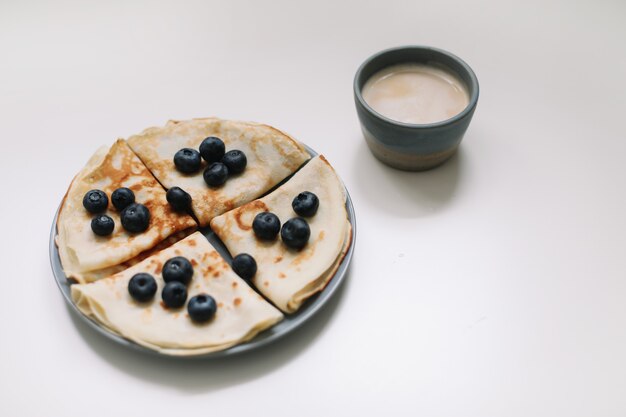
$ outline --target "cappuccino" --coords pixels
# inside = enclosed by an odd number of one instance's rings
[[[447,120],[464,110],[469,105],[469,93],[464,83],[454,74],[440,66],[414,63],[408,63],[387,67],[371,76],[365,84],[362,90],[362,95],[367,104],[380,114],[396,121],[413,124],[427,124]]]

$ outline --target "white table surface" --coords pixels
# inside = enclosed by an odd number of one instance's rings
[[[0,4],[0,159],[3,290],[0,299],[0,416],[324,416],[328,415],[519,416],[626,416],[626,3],[622,0],[479,2],[450,1],[308,2],[148,2],[112,1],[40,3],[4,0]],[[145,357],[107,341],[71,315],[54,283],[48,260],[48,236],[53,215],[71,179],[97,147],[170,119],[209,116],[266,122],[287,131],[327,156],[344,180],[355,203],[359,232],[355,257],[345,286],[330,305],[305,327],[282,342],[258,352],[224,361],[194,362]],[[424,173],[399,173],[380,164],[370,154],[361,137],[352,99],[352,78],[360,62],[379,49],[405,44],[426,44],[450,50],[465,59],[479,76],[481,93],[476,114],[457,156],[439,169]]]

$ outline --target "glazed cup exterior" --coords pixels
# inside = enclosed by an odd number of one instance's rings
[[[374,156],[391,167],[403,170],[420,171],[437,167],[450,158],[456,151],[472,119],[477,104],[479,93],[479,86],[477,78],[473,71],[463,60],[444,50],[423,46],[405,46],[384,50],[370,57],[359,67],[354,80],[354,97],[357,113],[365,140]],[[366,103],[361,93],[366,81],[375,73],[389,66],[404,63],[432,64],[442,66],[456,75],[465,83],[470,97],[468,106],[458,114],[449,119],[439,122],[427,124],[413,124],[396,121],[379,114]]]

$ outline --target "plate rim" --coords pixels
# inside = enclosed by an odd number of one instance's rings
[[[70,290],[71,284],[63,271],[56,243],[57,227],[57,221],[62,201],[54,214],[49,241],[49,249],[50,263],[54,279],[67,305],[69,305],[72,312],[82,319],[89,327],[108,339],[128,348],[136,351],[161,357],[188,359],[213,359],[230,357],[262,348],[283,338],[305,324],[330,301],[346,278],[354,251],[356,240],[356,218],[351,197],[341,178],[337,175],[344,188],[346,195],[345,205],[349,222],[351,226],[351,239],[349,247],[333,276],[323,289],[308,299],[299,310],[291,314],[284,314],[284,319],[267,329],[259,333],[249,340],[220,351],[190,355],[173,355],[151,349],[141,345],[115,332],[82,313],[71,299]],[[259,339],[260,335],[273,328],[282,324],[289,319],[289,325],[283,330],[266,337]],[[312,158],[319,154],[307,145],[302,143]],[[286,179],[288,180],[294,174],[302,168],[301,167]],[[274,187],[264,195],[270,194],[276,187]]]

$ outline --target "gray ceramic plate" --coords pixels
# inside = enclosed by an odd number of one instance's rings
[[[222,351],[193,356],[193,358],[216,358],[230,356],[256,349],[269,344],[281,338],[301,326],[306,322],[328,302],[344,280],[353,254],[356,236],[356,226],[354,209],[350,197],[347,193],[346,207],[349,220],[352,226],[352,241],[347,253],[340,265],[335,275],[323,290],[306,301],[296,313],[290,315],[286,315],[284,320],[259,334],[251,340]],[[53,221],[50,237],[49,247],[52,270],[57,284],[64,298],[75,314],[79,316],[92,328],[102,335],[117,342],[122,345],[143,352],[158,355],[162,354],[139,345],[111,331],[94,320],[81,313],[72,301],[70,294],[70,284],[62,269],[55,241],[58,210]],[[232,259],[226,248],[215,234],[208,227],[200,230],[229,263]],[[307,146],[309,153],[313,156],[318,154]]]

